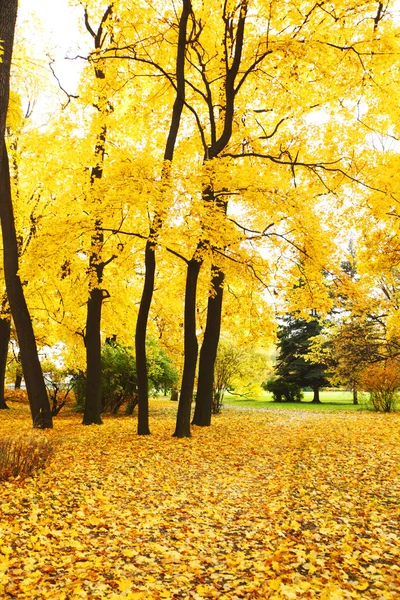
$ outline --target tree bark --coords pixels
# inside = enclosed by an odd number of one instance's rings
[[[102,424],[101,413],[101,336],[100,332],[101,322],[101,314],[103,298],[103,290],[96,288],[89,291],[89,298],[87,304],[87,315],[85,336],[86,358],[87,373],[86,374],[86,392],[84,414],[82,424],[86,425],[95,424]]]
[[[8,409],[4,394],[5,388],[6,371],[7,363],[8,349],[10,337],[10,322],[9,318],[2,319],[1,317],[0,322],[0,409]]]
[[[207,321],[210,325],[206,330],[200,355],[200,365],[198,381],[198,391],[196,399],[196,406],[193,424],[204,426],[211,424],[211,414],[215,360],[218,346],[221,325],[222,305],[222,284],[225,278],[222,270],[218,267],[217,274],[212,276],[212,282],[216,278],[216,300],[210,298],[208,304]],[[247,0],[239,1],[240,11],[235,33],[235,49],[232,63],[226,54],[225,59],[226,69],[223,92],[225,97],[223,106],[219,105],[219,112],[222,116],[223,122],[223,128],[219,139],[217,135],[217,124],[215,120],[211,94],[206,98],[210,119],[211,130],[210,135],[211,143],[207,149],[204,158],[204,163],[219,156],[229,143],[232,135],[235,105],[235,98],[239,88],[235,86],[235,81],[241,65],[245,25],[248,7]],[[214,206],[226,215],[228,202],[216,198],[212,181],[206,185],[203,191],[203,200],[206,205]],[[232,23],[225,13],[226,35],[231,35],[227,32]],[[204,238],[198,245],[208,246],[209,242]],[[220,277],[221,285],[217,284]],[[224,13],[227,7],[225,2]],[[215,266],[212,267],[214,273]]]
[[[30,316],[24,295],[22,284],[18,274],[19,266],[17,241],[11,195],[9,169],[7,151],[3,139],[3,147],[0,180],[0,213],[4,252],[4,269],[7,294],[18,337],[22,365],[30,406],[33,424],[34,428],[52,428],[52,416],[37,350],[36,342]]]
[[[15,376],[14,390],[15,389],[19,389],[21,388],[22,380],[22,375],[20,371],[18,369]]]
[[[353,403],[354,405],[358,405],[359,404],[358,397],[358,392],[356,388],[353,388]]]
[[[94,223],[94,231],[91,241],[91,252],[89,260],[89,285],[85,334],[84,338],[86,351],[86,385],[84,415],[82,424],[86,425],[95,424],[102,425],[101,410],[101,317],[102,305],[105,295],[102,286],[104,268],[114,257],[104,262],[102,255],[104,237],[101,218],[97,217]],[[90,181],[92,186],[103,177],[103,172],[107,135],[107,125],[103,123],[98,132],[94,150],[95,165],[91,168]],[[85,24],[87,30],[93,38],[96,51],[102,50],[107,37],[104,33],[105,26],[112,13],[113,5],[109,4],[104,12],[96,33],[90,26],[87,12],[85,8]],[[106,76],[101,64],[97,62],[94,66],[95,78],[99,86],[97,101],[93,105],[104,117],[110,112],[110,103],[104,91],[104,80]]]
[[[312,403],[321,403],[319,395],[319,387],[321,387],[317,384],[316,383],[313,387],[314,396],[313,397]]]
[[[146,357],[146,338],[147,326],[154,286],[156,264],[155,245],[162,223],[160,216],[156,213],[145,248],[145,277],[135,334],[135,344],[139,402],[138,407],[138,435],[150,435],[148,415],[148,379]],[[185,100],[185,65],[187,25],[190,14],[192,10],[191,0],[182,0],[182,11],[179,23],[179,32],[176,65],[176,95],[173,106],[170,127],[164,153],[164,165],[163,178],[168,180],[170,167],[173,157],[183,109]]]
[[[17,0],[2,0],[0,14],[0,40],[2,41],[3,53],[0,64],[0,215],[3,240],[4,270],[8,299],[16,328],[32,417],[34,427],[41,428],[52,428],[52,418],[47,393],[39,360],[32,324],[18,273],[19,266],[18,259],[18,249],[12,203],[8,157],[5,142],[6,117],[9,99],[10,73],[11,61],[18,4]]]
[[[171,391],[170,401],[178,401],[179,397],[179,392],[178,388],[174,387],[173,387]]]
[[[1,142],[5,138],[6,122],[6,118],[9,100],[10,82],[10,77],[11,61],[14,41],[15,25],[17,16],[18,4],[18,0],[2,0],[0,8],[0,38],[2,49],[2,54],[0,60],[0,138]],[[3,145],[0,148],[0,162],[4,151]]]
[[[198,384],[195,409],[192,424],[200,426],[210,426],[211,422],[213,399],[214,368],[220,335],[223,293],[223,283],[225,277],[223,271],[213,265],[212,270],[214,274],[212,278],[212,293],[209,297],[208,301],[206,327],[200,353]]]
[[[149,238],[146,243],[145,254],[145,280],[136,325],[135,342],[136,364],[138,387],[138,426],[137,433],[140,435],[150,435],[149,422],[148,389],[148,381],[146,351],[146,334],[148,318],[154,288],[155,270],[156,264],[154,247]]]
[[[176,427],[173,437],[182,438],[191,436],[190,429],[191,406],[193,397],[194,384],[198,352],[198,345],[196,333],[196,295],[198,278],[202,261],[192,258],[188,263],[185,294],[184,333],[184,351],[185,357],[180,395],[177,414]]]

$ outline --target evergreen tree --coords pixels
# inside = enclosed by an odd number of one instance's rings
[[[320,403],[319,392],[320,387],[328,383],[327,379],[326,366],[322,363],[308,362],[307,357],[311,349],[311,338],[318,335],[321,332],[322,326],[319,320],[315,317],[308,321],[289,314],[280,326],[278,332],[278,357],[275,372],[278,377],[278,381],[280,380],[288,384],[295,384],[302,388],[311,387],[314,393],[313,402]]]

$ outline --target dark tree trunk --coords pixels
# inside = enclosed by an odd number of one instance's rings
[[[39,360],[32,324],[18,273],[18,249],[10,186],[10,177],[7,151],[5,143],[5,130],[9,96],[10,69],[18,4],[17,0],[2,0],[0,12],[0,40],[2,41],[3,53],[0,64],[0,216],[3,240],[4,270],[7,294],[17,333],[34,428],[52,428],[52,421],[50,407]]]
[[[148,382],[146,352],[146,334],[148,318],[154,288],[155,268],[156,265],[154,245],[149,239],[146,243],[145,254],[145,280],[139,310],[136,327],[135,342],[136,364],[138,387],[138,426],[137,433],[140,435],[150,435],[149,425],[148,388]]]
[[[222,284],[225,276],[220,268],[211,280],[216,278],[217,286],[215,290],[217,294],[214,302],[209,298],[207,318],[208,330],[204,337],[200,357],[200,366],[195,415],[192,423],[199,425],[210,425],[213,389],[214,367],[220,332],[222,304]],[[244,36],[244,30],[248,5],[247,1],[239,2],[240,12],[235,34],[235,47],[233,60],[229,66],[228,54],[225,58],[226,71],[225,78],[225,96],[223,110],[218,111],[223,115],[223,127],[221,135],[217,137],[218,128],[215,119],[211,93],[206,99],[210,117],[211,133],[210,137],[211,143],[207,149],[204,158],[205,163],[211,159],[217,158],[230,141],[232,133],[235,105],[235,97],[240,87],[234,84],[241,65]],[[212,180],[204,186],[203,193],[204,204],[221,211],[226,215],[228,202],[215,196]],[[209,247],[209,242],[204,238],[199,243],[199,247]],[[226,35],[229,36],[230,19],[226,19]],[[217,284],[220,278],[221,283]]]
[[[201,265],[201,261],[193,258],[188,262],[185,295],[184,334],[184,348],[185,358],[176,424],[176,428],[173,435],[180,438],[185,437],[190,437],[190,419],[198,352],[198,345],[196,333],[196,295],[198,278]]]
[[[148,416],[149,411],[148,404],[148,381],[146,357],[146,337],[147,325],[154,288],[155,268],[155,243],[159,232],[162,226],[160,215],[156,214],[154,218],[149,237],[145,250],[145,278],[136,328],[135,342],[138,385],[138,435],[150,435]],[[164,153],[164,165],[163,178],[167,180],[169,176],[170,165],[173,159],[180,122],[185,100],[185,66],[187,23],[192,9],[191,0],[182,0],[182,11],[180,19],[176,65],[176,95],[173,107],[169,131]]]
[[[22,375],[20,371],[18,370],[17,370],[15,378],[14,389],[19,389],[21,388],[22,380]]]
[[[18,0],[2,0],[0,6],[0,37],[2,49],[2,53],[0,63],[0,139],[1,141],[5,138],[6,120],[9,100],[10,80],[10,71],[14,40],[15,26],[18,8]],[[3,148],[0,147],[0,162],[2,159]]]
[[[314,384],[313,387],[314,396],[313,397],[312,403],[321,403],[319,395],[319,387],[321,387],[317,384]]]
[[[103,275],[105,266],[115,258],[113,255],[108,261],[103,261],[103,251],[104,235],[102,231],[102,218],[96,217],[94,224],[94,231],[91,241],[91,252],[89,260],[89,286],[85,335],[84,337],[86,352],[86,385],[84,415],[82,424],[86,425],[97,424],[102,424],[101,411],[102,407],[101,402],[101,314],[103,301],[107,294],[102,288]],[[95,165],[91,168],[90,177],[91,185],[102,179],[107,137],[107,125],[103,123],[98,132],[94,152]],[[87,30],[93,38],[96,51],[103,50],[107,37],[105,31],[107,22],[112,14],[113,5],[111,3],[104,12],[96,33],[90,25],[88,15],[85,8],[85,24]],[[111,111],[111,105],[103,87],[106,76],[101,63],[97,61],[94,66],[95,77],[97,82],[101,82],[97,100],[93,105],[104,117]],[[97,199],[98,203],[101,204],[101,199]]]
[[[170,401],[178,401],[179,397],[179,389],[174,387],[171,391]]]
[[[206,327],[200,353],[198,384],[195,409],[192,424],[200,426],[210,426],[211,422],[213,399],[214,368],[219,340],[221,324],[224,274],[221,270],[213,265],[212,270],[214,274],[212,278],[212,293],[208,300]]]
[[[18,337],[22,365],[30,406],[33,424],[34,428],[52,428],[52,416],[37,350],[36,342],[30,316],[25,299],[22,285],[18,273],[18,246],[13,213],[7,152],[3,141],[0,181],[0,213],[4,252],[4,269],[7,294]]]
[[[103,290],[96,288],[89,291],[89,298],[87,304],[87,314],[85,338],[87,374],[86,375],[86,392],[83,425],[102,424],[101,413],[101,337],[100,333],[102,304],[103,300]]]
[[[353,388],[353,403],[354,405],[358,405],[359,404],[358,397],[358,392],[356,388]]]
[[[9,408],[6,403],[4,394],[5,388],[6,369],[7,363],[8,349],[10,337],[10,321],[8,317],[4,319],[0,319],[0,409],[5,409]]]

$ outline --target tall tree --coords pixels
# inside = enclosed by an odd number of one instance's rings
[[[248,65],[245,72],[241,72],[245,25],[248,8],[248,0],[243,0],[233,7],[224,2],[220,17],[223,23],[220,43],[223,49],[220,61],[223,66],[216,94],[213,95],[212,87],[213,75],[208,71],[205,51],[199,39],[194,50],[198,61],[205,91],[202,95],[209,118],[209,143],[204,147],[205,179],[202,195],[204,203],[208,210],[220,216],[227,215],[227,194],[222,190],[216,191],[212,175],[212,167],[208,170],[208,162],[216,159],[225,150],[231,139],[233,129],[235,109],[235,99],[246,78],[267,55],[269,50],[265,50]],[[211,252],[212,257],[210,291],[208,300],[207,321],[200,356],[197,396],[193,423],[197,425],[209,425],[211,420],[214,369],[220,333],[223,292],[225,276],[224,271],[214,259],[215,250],[221,250],[210,244],[207,229],[200,239],[193,257],[188,264],[185,300],[185,344],[189,351],[185,352],[182,387],[178,410],[175,437],[190,437],[190,416],[198,351],[196,335],[196,290],[200,267],[204,260],[206,252]],[[202,140],[206,139],[205,131],[201,130]],[[197,27],[202,31],[201,20]]]
[[[101,217],[97,216],[94,223],[94,232],[91,239],[91,247],[89,259],[89,295],[87,303],[87,314],[84,338],[86,353],[86,392],[83,425],[102,424],[101,413],[101,317],[103,301],[107,294],[103,288],[103,276],[105,267],[115,256],[105,260],[103,254],[104,236]],[[96,60],[93,65],[97,89],[97,97],[94,105],[99,115],[99,126],[94,151],[94,165],[91,170],[90,179],[91,193],[96,194],[96,183],[103,178],[104,161],[106,149],[107,129],[107,116],[112,108],[104,84],[106,76],[104,66],[100,61]],[[99,53],[104,49],[108,36],[109,20],[112,14],[112,4],[110,4],[104,12],[96,32],[91,26],[86,8],[85,11],[85,22],[86,28],[94,40],[95,53]]]
[[[150,433],[148,418],[148,380],[146,354],[146,338],[147,324],[154,287],[156,263],[155,248],[160,230],[163,224],[161,214],[157,211],[150,226],[150,230],[145,249],[145,277],[136,326],[135,343],[139,401],[138,408],[138,434],[145,435]],[[169,183],[170,162],[172,162],[183,109],[185,102],[185,60],[187,41],[187,27],[192,8],[190,0],[182,0],[182,10],[179,22],[178,31],[176,66],[175,77],[176,81],[174,85],[176,93],[164,154],[164,163],[162,177],[165,182]]]
[[[307,321],[304,319],[288,316],[278,330],[278,351],[277,362],[275,368],[276,375],[286,383],[292,383],[296,384],[300,387],[311,387],[314,393],[312,402],[316,403],[320,403],[319,392],[320,387],[328,383],[326,368],[325,364],[321,362],[310,362],[307,358],[309,357],[311,349],[311,339],[318,335],[321,331],[322,327],[318,319],[314,318]]]
[[[19,268],[18,245],[13,210],[10,181],[10,171],[5,138],[6,117],[9,100],[9,89],[11,61],[17,12],[17,0],[5,0],[2,4],[0,15],[0,36],[3,46],[2,61],[0,65],[0,214],[4,252],[4,267],[7,295],[17,332],[22,362],[32,416],[33,426],[39,428],[52,428],[52,418],[49,402],[38,355],[35,337],[31,320],[24,294],[22,283],[18,274]]]

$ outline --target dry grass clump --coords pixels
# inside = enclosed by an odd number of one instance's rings
[[[42,436],[31,434],[26,436],[14,437],[8,437],[0,440],[0,481],[18,478],[24,479],[33,475],[38,471],[44,468],[50,459],[54,452],[54,444],[52,440]]]

